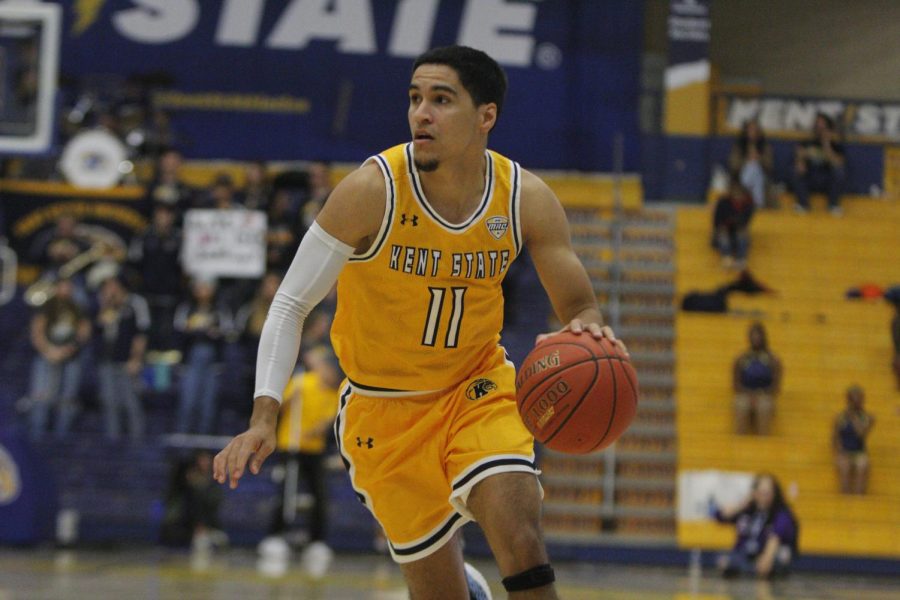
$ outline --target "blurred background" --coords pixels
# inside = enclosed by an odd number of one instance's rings
[[[302,597],[378,597],[403,588],[370,514],[357,502],[328,432],[339,373],[327,338],[336,298],[330,297],[308,318],[277,457],[234,492],[211,484],[209,458],[245,426],[251,406],[256,344],[269,303],[304,234],[337,181],[371,155],[408,139],[405,89],[414,57],[432,46],[459,43],[485,50],[503,64],[510,89],[490,146],[544,177],[568,210],[574,247],[588,269],[608,321],[629,346],[642,389],[636,422],[612,448],[586,457],[540,451],[547,541],[570,579],[567,597],[892,597],[900,592],[900,232],[900,4],[892,0],[602,0],[70,0],[3,0],[0,11],[0,597],[78,597],[129,592],[107,581],[83,582],[84,565],[120,558],[144,581],[140,597],[231,597],[240,584],[207,586],[203,577],[242,563],[255,592]],[[518,365],[539,333],[557,325],[526,254],[507,276],[503,341]],[[464,530],[469,554],[484,558],[490,554],[476,527]],[[184,583],[183,593],[152,585],[168,577]],[[78,580],[81,592],[62,592],[62,576]],[[770,577],[789,571],[791,579],[768,586]],[[766,587],[741,587],[741,575]]]

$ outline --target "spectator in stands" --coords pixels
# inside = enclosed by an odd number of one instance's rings
[[[275,271],[284,272],[288,269],[302,237],[307,229],[300,224],[296,213],[291,210],[291,194],[287,188],[282,188],[275,191],[270,204],[268,214],[267,243],[267,269]]]
[[[181,170],[183,162],[183,158],[180,152],[173,148],[167,148],[162,151],[158,158],[153,179],[147,188],[149,198],[152,204],[165,204],[174,208],[179,218],[183,211],[191,207],[194,194],[194,190],[181,180]]]
[[[266,164],[262,161],[255,161],[248,164],[245,170],[245,184],[241,194],[241,202],[244,207],[251,210],[259,210],[266,211],[268,207],[269,201],[272,191],[271,185],[267,176]]]
[[[54,271],[91,247],[91,242],[79,229],[79,224],[77,219],[73,214],[65,213],[58,217],[53,228],[38,235],[33,242],[30,252],[32,259],[46,269]]]
[[[237,202],[235,198],[235,187],[231,176],[224,172],[217,175],[209,189],[208,193],[208,197],[209,208],[224,210],[236,209],[242,207]]]
[[[301,340],[301,352],[305,352],[317,346],[330,344],[330,331],[334,316],[335,308],[335,295],[333,289],[325,299],[315,308],[311,311],[304,324],[303,337],[307,337],[308,341]]]
[[[332,553],[325,543],[327,520],[327,486],[324,467],[327,434],[332,427],[337,410],[338,389],[344,376],[333,351],[329,346],[319,345],[304,353],[303,360],[307,369],[292,376],[285,391],[277,434],[277,449],[284,454],[285,463],[295,461],[314,500],[312,511],[308,519],[309,543],[302,555],[301,562],[308,573],[317,578],[323,576],[330,562]],[[273,515],[270,536],[282,536],[287,528],[282,494]],[[260,547],[262,551],[266,546],[265,542]],[[284,490],[292,495],[294,490]]]
[[[738,174],[741,184],[751,193],[756,208],[764,208],[767,204],[768,190],[773,164],[773,151],[756,119],[751,119],[745,122],[738,137],[732,147],[729,158],[729,167],[731,172]]]
[[[191,283],[191,298],[177,307],[174,322],[175,331],[180,335],[183,360],[179,399],[176,418],[176,431],[180,433],[194,433],[209,434],[213,432],[218,393],[222,344],[224,335],[228,332],[230,320],[228,314],[216,305],[216,283],[210,280],[196,279]],[[199,420],[193,415],[199,411]]]
[[[829,208],[833,215],[839,216],[843,213],[840,204],[840,197],[844,190],[845,178],[845,157],[843,144],[839,143],[834,120],[824,113],[819,113],[815,120],[812,138],[799,144],[795,149],[795,156],[793,172],[793,184],[798,203],[794,206],[800,212],[807,212],[809,208],[809,200],[810,192],[825,193],[828,197]]]
[[[866,446],[866,440],[875,422],[874,417],[864,410],[865,391],[858,385],[853,385],[846,390],[846,409],[839,414],[835,421],[833,435],[833,446],[836,456],[836,463],[842,494],[866,494],[869,475],[869,461]]]
[[[233,338],[236,343],[236,350],[232,368],[240,370],[240,386],[246,392],[242,397],[252,393],[252,381],[255,364],[255,358],[263,325],[267,316],[269,308],[281,282],[281,275],[274,272],[268,272],[262,278],[252,299],[240,307],[235,313],[233,333]]]
[[[783,494],[780,485],[773,475],[764,473],[755,476],[750,497],[740,505],[725,509],[714,507],[712,511],[714,518],[721,523],[734,523],[738,535],[734,546],[729,554],[720,557],[718,565],[724,577],[747,575],[768,578],[787,574],[798,550],[798,523]]]
[[[118,264],[125,259],[127,252],[122,240],[115,234],[104,228],[82,223],[71,213],[64,213],[57,220],[53,228],[37,236],[32,245],[30,252],[32,259],[44,267],[45,274],[54,277],[60,275],[71,279],[73,286],[73,299],[84,307],[90,306],[89,283],[85,275],[89,267],[100,260]]]
[[[159,203],[154,207],[151,225],[141,234],[134,238],[129,249],[128,258],[132,268],[136,272],[139,289],[147,301],[153,326],[149,333],[148,348],[156,350],[165,350],[175,347],[173,324],[175,307],[181,295],[183,274],[180,259],[182,239],[181,229],[176,224],[177,214],[171,205]]]
[[[309,184],[309,195],[307,200],[303,205],[302,210],[300,215],[304,225],[304,229],[308,228],[312,223],[333,189],[331,182],[331,165],[326,161],[319,160],[311,163],[308,168]]]
[[[150,326],[150,314],[146,301],[141,297],[129,291],[120,277],[116,276],[104,281],[99,290],[99,309],[95,323],[96,352],[95,357],[98,361],[99,396],[103,407],[106,438],[117,440],[122,432],[120,413],[124,410],[127,416],[129,435],[132,441],[139,441],[144,433],[144,411],[136,389],[137,379],[143,366]]]
[[[165,500],[165,510],[161,525],[160,540],[164,545],[181,546],[193,545],[195,549],[224,544],[227,539],[220,528],[219,511],[222,499],[222,492],[212,479],[212,454],[207,450],[198,450],[189,460],[182,459],[177,461],[173,468],[172,474]]]
[[[738,434],[756,433],[767,436],[771,431],[771,423],[774,411],[774,400],[779,391],[782,372],[781,362],[768,347],[766,331],[761,322],[753,322],[750,327],[748,333],[750,348],[734,360],[733,376],[735,427]]]
[[[721,255],[723,267],[743,269],[746,265],[746,259],[750,244],[749,231],[749,226],[754,210],[754,201],[750,193],[740,180],[738,176],[733,174],[730,183],[728,193],[719,198],[715,205],[713,219],[714,243]]]
[[[252,300],[240,308],[235,317],[235,330],[243,341],[247,343],[249,348],[255,351],[270,306],[281,282],[281,275],[275,272],[269,272],[264,275]]]
[[[87,257],[92,245],[74,214],[65,212],[57,218],[52,228],[40,232],[33,241],[28,251],[30,260],[42,268],[41,277],[26,294],[27,299],[33,289],[43,288],[42,282],[53,282],[61,275],[70,280],[72,287],[72,298],[81,306],[86,308],[91,304],[86,289],[83,267],[88,266],[92,260],[85,260],[82,268],[73,270],[71,266],[61,270],[67,264],[74,265],[80,262],[76,257]]]
[[[30,330],[31,342],[37,353],[32,364],[28,403],[30,414],[30,434],[33,439],[39,439],[45,433],[51,407],[57,412],[53,431],[59,438],[68,433],[78,409],[78,399],[82,370],[82,349],[90,339],[91,324],[80,305],[73,298],[73,283],[67,279],[61,279],[55,283],[53,296],[43,304],[32,318]]]
[[[177,140],[177,136],[172,127],[170,115],[164,110],[160,108],[155,108],[150,110],[150,116],[147,125],[144,129],[144,139],[141,148],[141,154],[147,157],[151,157],[158,159],[163,153],[174,145]]]

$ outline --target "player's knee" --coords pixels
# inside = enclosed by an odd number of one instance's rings
[[[538,524],[525,521],[518,524],[508,532],[504,539],[503,547],[500,551],[506,556],[501,562],[511,566],[516,573],[540,563],[545,560],[546,555],[540,530]]]

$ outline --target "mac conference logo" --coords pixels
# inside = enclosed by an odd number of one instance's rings
[[[486,378],[479,378],[468,385],[466,391],[466,396],[469,400],[474,401],[483,397],[498,387],[496,383]]]
[[[507,231],[509,224],[508,218],[503,216],[495,216],[486,219],[486,225],[489,232],[494,238],[499,240]]]
[[[9,452],[0,444],[0,506],[11,503],[17,499],[21,491],[21,485],[18,467]]]

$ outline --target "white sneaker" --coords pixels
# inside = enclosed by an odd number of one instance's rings
[[[464,563],[465,572],[469,591],[470,600],[492,600],[492,595],[488,583],[482,574],[469,563]]]
[[[301,558],[301,567],[312,579],[320,579],[324,577],[333,559],[333,552],[324,542],[316,541],[307,546],[302,553]]]
[[[840,217],[844,215],[843,210],[840,206],[835,206],[830,208],[830,212],[832,216],[836,217]]]
[[[258,553],[261,558],[286,561],[289,559],[291,551],[287,542],[282,536],[272,535],[263,539],[259,544],[257,548]]]

